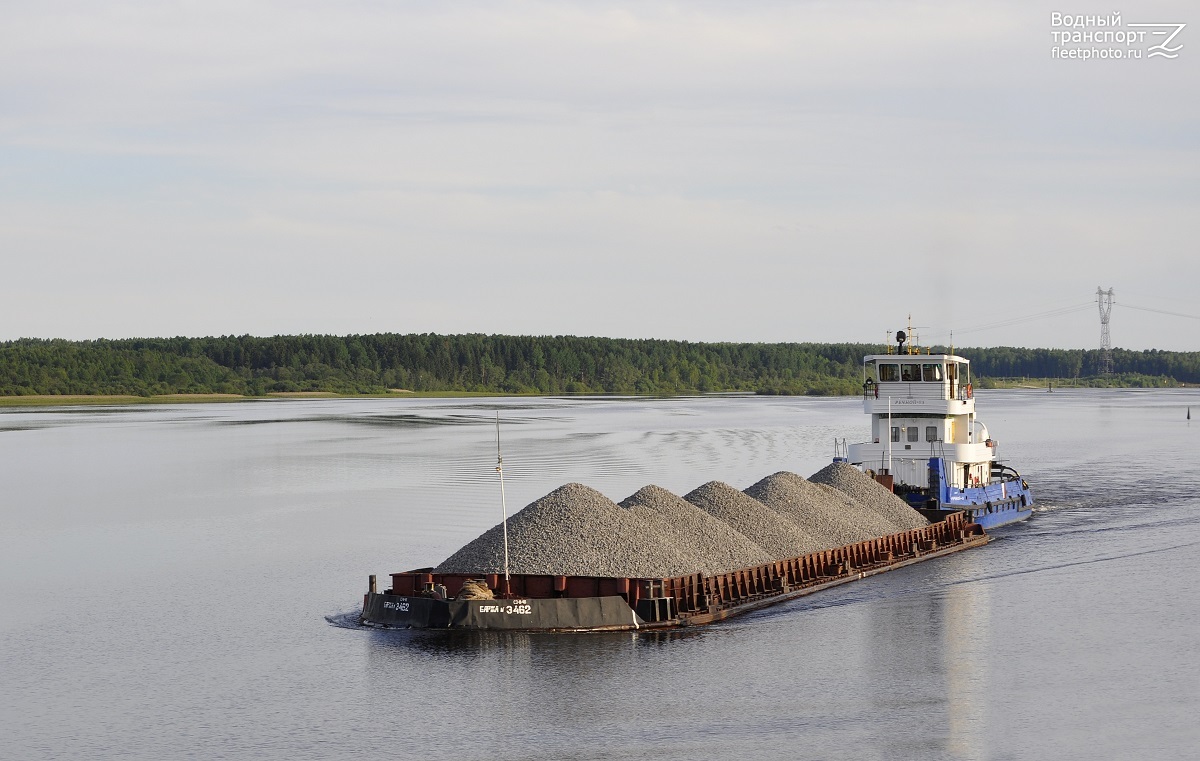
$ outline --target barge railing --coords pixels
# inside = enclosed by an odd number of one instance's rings
[[[945,520],[920,529],[914,529],[798,557],[714,575],[695,574],[663,580],[665,595],[671,598],[676,614],[684,624],[692,617],[702,616],[709,620],[723,617],[722,612],[761,600],[770,600],[811,587],[825,585],[839,578],[849,579],[862,577],[874,571],[956,544],[966,543],[984,535],[983,527],[970,522],[964,512],[950,514]]]
[[[620,596],[648,623],[683,625],[709,623],[749,609],[805,593],[807,589],[829,586],[915,561],[927,553],[988,541],[981,526],[970,522],[966,514],[958,511],[931,525],[766,564],[709,575],[700,573],[668,578],[603,577],[531,574],[510,574],[511,599],[583,598]],[[430,568],[391,574],[392,586],[384,594],[403,596],[431,596],[452,600],[469,579],[483,579],[492,590],[502,591],[503,574],[458,574],[436,573]]]

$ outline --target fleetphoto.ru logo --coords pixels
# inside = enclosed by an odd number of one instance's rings
[[[1187,23],[1124,23],[1120,12],[1104,15],[1076,14],[1076,15],[1053,12],[1051,16],[1052,57],[1062,59],[1109,59],[1138,60],[1158,57],[1176,59],[1183,47],[1180,35]]]

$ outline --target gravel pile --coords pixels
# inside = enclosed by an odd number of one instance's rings
[[[781,471],[765,478],[745,490],[745,494],[762,503],[820,541],[822,548],[838,547],[895,532],[891,524],[873,512],[864,509],[843,493],[824,485],[812,484],[797,474]]]
[[[593,489],[576,483],[566,484],[518,511],[508,521],[510,568],[512,573],[659,578],[695,573],[714,574],[849,544],[878,536],[928,525],[928,521],[880,484],[849,464],[833,463],[806,480],[795,473],[781,472],[769,476],[742,492],[722,482],[708,482],[682,498],[656,485],[642,488],[619,505]],[[498,524],[456,552],[434,570],[441,573],[503,573],[503,528]]]
[[[764,549],[726,523],[679,496],[653,484],[642,488],[618,504],[642,520],[665,540],[687,556],[695,557],[699,564],[688,573],[714,574],[767,563],[774,559]]]
[[[832,463],[810,477],[809,482],[827,485],[851,497],[862,507],[878,515],[890,523],[894,532],[929,526],[929,521],[914,510],[902,499],[898,497],[867,475],[848,463]]]
[[[729,525],[765,550],[773,559],[778,560],[794,557],[831,547],[792,522],[782,519],[779,513],[725,483],[714,481],[705,484],[686,495],[684,499]]]
[[[533,502],[508,519],[510,572],[515,573],[658,578],[692,573],[703,563],[664,537],[661,531],[632,511],[622,508],[597,491],[577,483],[569,483]],[[460,549],[435,569],[438,573],[503,573],[504,547],[502,525],[497,525]]]

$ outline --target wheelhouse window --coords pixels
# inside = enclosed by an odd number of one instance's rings
[[[926,441],[930,442],[934,442],[938,440],[938,426],[926,426]]]
[[[939,382],[943,380],[942,367],[940,364],[924,364],[922,367],[924,381],[929,382]]]
[[[878,378],[880,382],[895,382],[899,380],[899,367],[895,364],[880,364],[878,367]]]
[[[915,382],[921,380],[921,372],[920,365],[916,364],[901,364],[901,380],[907,382]]]
[[[900,428],[894,425],[891,429],[891,442],[900,442]]]
[[[907,440],[910,442],[917,442],[919,439],[919,435],[920,431],[918,426],[910,426],[907,430]]]

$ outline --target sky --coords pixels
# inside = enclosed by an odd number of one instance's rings
[[[1115,289],[1110,326],[1113,347],[1200,351],[1200,6],[1187,2],[1092,5],[1033,2],[503,2],[330,1],[326,2],[0,1],[0,337],[109,338],[186,335],[413,332],[572,335],[723,341],[877,342],[912,319],[923,342],[971,346],[1098,347],[1097,287]],[[1132,23],[1187,24],[1168,44],[1174,56],[1147,56],[1152,42],[1061,45],[1054,32],[1155,31]],[[1120,26],[1053,26],[1054,14],[1108,16],[1119,10]],[[1055,49],[1101,51],[1092,59],[1055,57]]]

